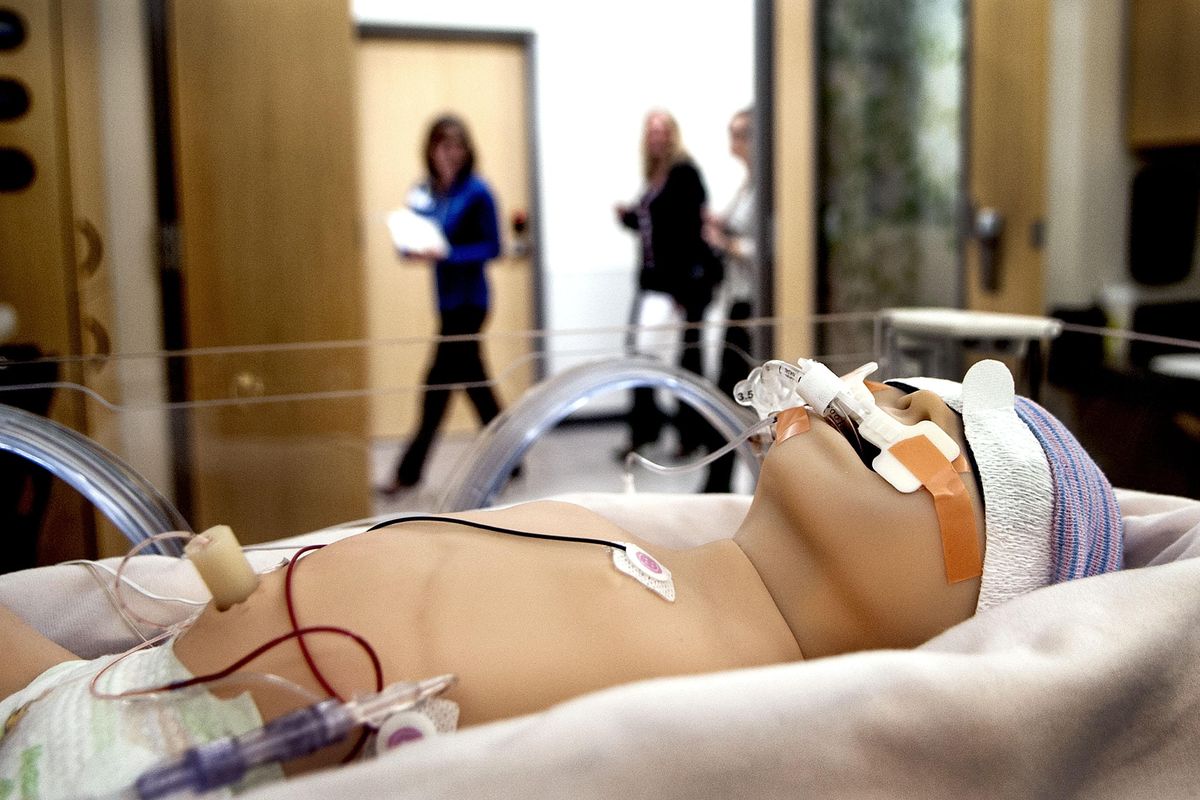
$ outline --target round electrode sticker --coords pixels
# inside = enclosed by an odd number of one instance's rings
[[[633,578],[641,584],[669,602],[673,602],[675,598],[675,588],[670,570],[655,557],[633,544],[623,543],[624,549],[612,547],[613,565],[621,572]]]
[[[375,743],[375,750],[378,755],[395,748],[434,736],[437,730],[432,720],[424,714],[415,710],[407,710],[390,715],[384,720],[377,733]]]
[[[669,580],[671,576],[670,570],[647,552],[633,544],[626,544],[626,553],[634,567],[650,578],[658,580]]]

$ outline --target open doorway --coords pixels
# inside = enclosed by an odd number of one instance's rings
[[[520,32],[475,33],[374,25],[360,27],[356,48],[360,174],[360,212],[364,241],[364,284],[368,339],[377,343],[371,354],[368,385],[373,389],[370,434],[373,439],[406,436],[414,426],[419,400],[413,388],[422,385],[430,346],[410,341],[437,333],[432,271],[403,264],[395,253],[385,222],[389,212],[405,205],[408,192],[426,176],[422,152],[429,123],[441,113],[453,112],[465,120],[474,141],[477,155],[476,172],[491,186],[497,202],[502,253],[487,266],[493,300],[485,334],[515,333],[539,328],[540,269],[537,248],[514,232],[517,219],[523,216],[537,231],[536,190],[533,174],[531,34]],[[527,358],[535,344],[524,336],[492,335],[484,342],[484,356],[502,404],[510,403],[537,378],[537,366]],[[476,422],[466,405],[453,400],[447,430],[474,430]]]

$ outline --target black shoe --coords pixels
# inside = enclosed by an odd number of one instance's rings
[[[376,487],[376,491],[383,496],[389,498],[395,497],[413,488],[419,483],[419,479],[410,481],[397,478],[387,485]]]

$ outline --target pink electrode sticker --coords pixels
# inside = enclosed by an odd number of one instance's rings
[[[424,733],[415,727],[410,726],[406,726],[395,731],[387,738],[386,745],[388,749],[394,748],[406,743],[424,738]]]
[[[643,551],[636,552],[636,557],[639,562],[649,570],[657,575],[661,575],[663,570],[660,564],[652,557]]]
[[[423,740],[437,734],[437,729],[432,720],[415,708],[390,715],[380,725],[375,738],[375,753],[381,754],[389,750]]]
[[[624,543],[624,549],[613,548],[613,563],[619,571],[633,578],[644,586],[668,601],[673,602],[675,598],[675,588],[670,570],[657,559],[639,547],[629,543]]]

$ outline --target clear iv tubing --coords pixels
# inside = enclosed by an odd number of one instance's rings
[[[648,459],[635,451],[628,453],[625,458],[625,478],[628,484],[632,482],[632,467],[637,466],[658,474],[681,474],[700,469],[731,453],[745,441],[774,423],[775,417],[769,416],[746,429],[740,434],[720,448],[700,459],[680,465],[662,465]]]
[[[668,390],[693,408],[724,437],[735,437],[746,423],[746,415],[714,386],[693,374],[648,357],[635,356],[609,359],[582,364],[564,371],[531,389],[483,430],[446,482],[442,497],[434,509],[439,513],[486,507],[492,503],[529,447],[543,434],[596,397],[627,389],[644,387]],[[749,446],[743,446],[744,463],[756,476],[759,464]]]

